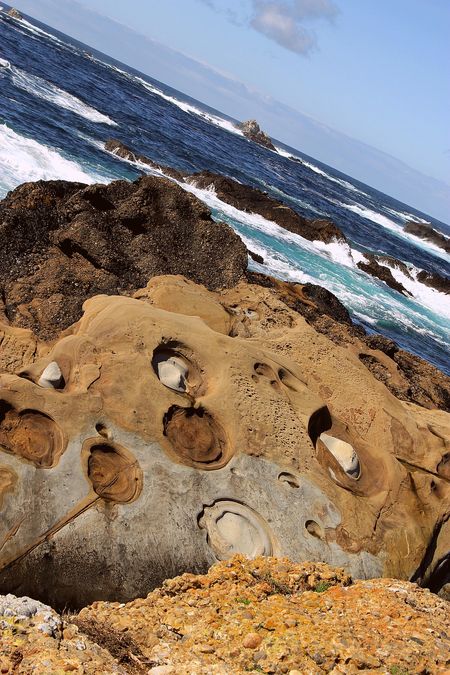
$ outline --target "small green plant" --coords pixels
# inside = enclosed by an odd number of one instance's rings
[[[326,582],[322,581],[323,582],[319,582],[314,589],[315,592],[320,593],[321,593],[329,589],[330,588],[330,584]]]
[[[399,666],[395,665],[394,665],[390,667],[389,671],[390,675],[409,675],[409,671],[406,670]]]
[[[251,600],[250,600],[247,598],[237,598],[236,601],[237,602],[244,605],[248,605],[251,604]]]

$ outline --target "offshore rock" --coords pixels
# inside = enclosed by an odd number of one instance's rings
[[[134,182],[116,181],[108,185],[86,185],[61,181],[27,183],[10,192],[0,204],[0,285],[4,315],[8,321],[16,326],[33,329],[40,337],[49,338],[79,319],[83,302],[94,294],[131,292],[146,284],[150,277],[165,272],[180,273],[213,289],[235,284],[243,275],[247,266],[247,254],[245,245],[229,226],[214,222],[208,208],[169,179],[146,176]]]
[[[368,274],[379,279],[385,283],[391,288],[407,296],[411,295],[404,287],[401,283],[396,280],[389,268],[384,265],[379,263],[378,260],[383,261],[387,259],[380,256],[380,257],[370,253],[365,253],[366,262],[358,262],[356,266]],[[388,260],[391,262],[392,258]]]
[[[110,139],[105,142],[105,150],[121,158],[131,162],[143,164],[163,173],[165,175],[180,181],[184,181],[184,174],[173,168],[165,165],[160,165],[144,155],[134,152],[117,139]]]
[[[422,283],[442,293],[450,294],[450,278],[442,276],[436,273],[431,273],[422,269],[417,275],[417,280]]]
[[[432,243],[441,248],[448,253],[450,253],[450,238],[435,230],[430,223],[418,223],[414,221],[411,221],[405,224],[404,230],[409,233],[421,238]]]
[[[346,241],[344,234],[332,221],[320,219],[312,220],[305,218],[283,203],[273,198],[256,188],[244,185],[231,178],[206,171],[194,174],[185,180],[200,188],[214,187],[217,195],[221,200],[245,212],[258,214],[276,223],[285,229],[312,241],[317,240],[327,243],[334,241]]]
[[[237,125],[238,129],[242,130],[244,136],[250,140],[271,150],[276,150],[275,146],[270,138],[260,127],[256,120],[248,120]]]
[[[85,302],[83,318],[50,343],[35,343],[28,362],[15,373],[0,374],[0,592],[34,597],[57,607],[79,607],[98,599],[125,601],[148,592],[168,577],[187,571],[198,572],[235,554],[287,556],[294,560],[320,560],[343,567],[356,578],[391,576],[414,579],[438,591],[445,586],[449,568],[446,552],[450,498],[448,450],[450,427],[448,414],[399,401],[372,374],[359,355],[377,356],[398,383],[397,365],[385,353],[373,351],[350,333],[352,326],[326,317],[354,340],[346,349],[318,331],[284,301],[277,288],[245,283],[214,292],[178,276],[155,277],[133,297],[99,295]],[[63,375],[58,387],[41,387],[39,381],[55,362]],[[291,293],[314,310],[314,301],[298,288]]]
[[[11,17],[19,20],[23,19],[22,15],[20,13],[16,8],[12,7],[8,10],[7,14]]]

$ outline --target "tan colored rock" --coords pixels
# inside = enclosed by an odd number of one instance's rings
[[[187,570],[197,571],[241,551],[249,555],[286,555],[295,560],[323,560],[346,568],[355,578],[390,576],[422,580],[439,590],[447,533],[444,523],[450,500],[447,467],[450,415],[398,401],[366,368],[356,353],[327,339],[280,299],[273,289],[245,283],[214,293],[178,277],[158,277],[133,299],[122,296],[96,296],[84,304],[84,316],[52,345],[44,345],[44,355],[14,374],[0,374],[0,497],[3,511],[0,526],[0,591],[31,595],[57,605],[80,606],[96,599],[127,600],[147,592],[169,577]],[[57,363],[63,377],[63,388],[42,388],[38,382],[50,363]],[[340,449],[352,446],[360,472],[353,471],[353,455],[331,451],[320,435],[336,438]],[[168,617],[168,625],[177,631],[178,613]],[[429,556],[430,545],[438,557]]]

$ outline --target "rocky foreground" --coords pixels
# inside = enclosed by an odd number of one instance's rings
[[[105,187],[54,181],[25,184],[0,203],[0,594],[3,660],[0,672],[85,673],[143,672],[166,673],[318,673],[325,672],[444,673],[448,665],[448,607],[442,598],[448,596],[450,572],[450,379],[383,336],[366,335],[335,296],[319,286],[292,284],[248,271],[246,246],[227,225],[214,222],[207,207],[170,180],[146,176],[133,183],[119,180]],[[63,619],[38,602],[80,613]],[[242,198],[234,184],[220,184],[230,200]],[[250,191],[263,210],[274,205]],[[192,179],[211,180],[206,173]],[[165,583],[183,572],[193,573]]]

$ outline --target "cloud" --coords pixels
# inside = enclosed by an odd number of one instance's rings
[[[253,13],[250,24],[254,29],[288,50],[303,55],[307,55],[317,47],[317,39],[314,31],[302,24],[306,22],[321,19],[333,21],[339,11],[333,0],[295,0],[290,2],[282,0],[253,0]]]
[[[247,25],[288,50],[303,55],[307,55],[317,48],[317,38],[315,32],[307,25],[311,22],[319,20],[326,20],[332,23],[340,11],[333,0],[247,0],[251,11],[246,13],[242,4],[240,15],[225,2],[217,2],[217,0],[198,0],[213,10],[224,15],[235,25]]]

